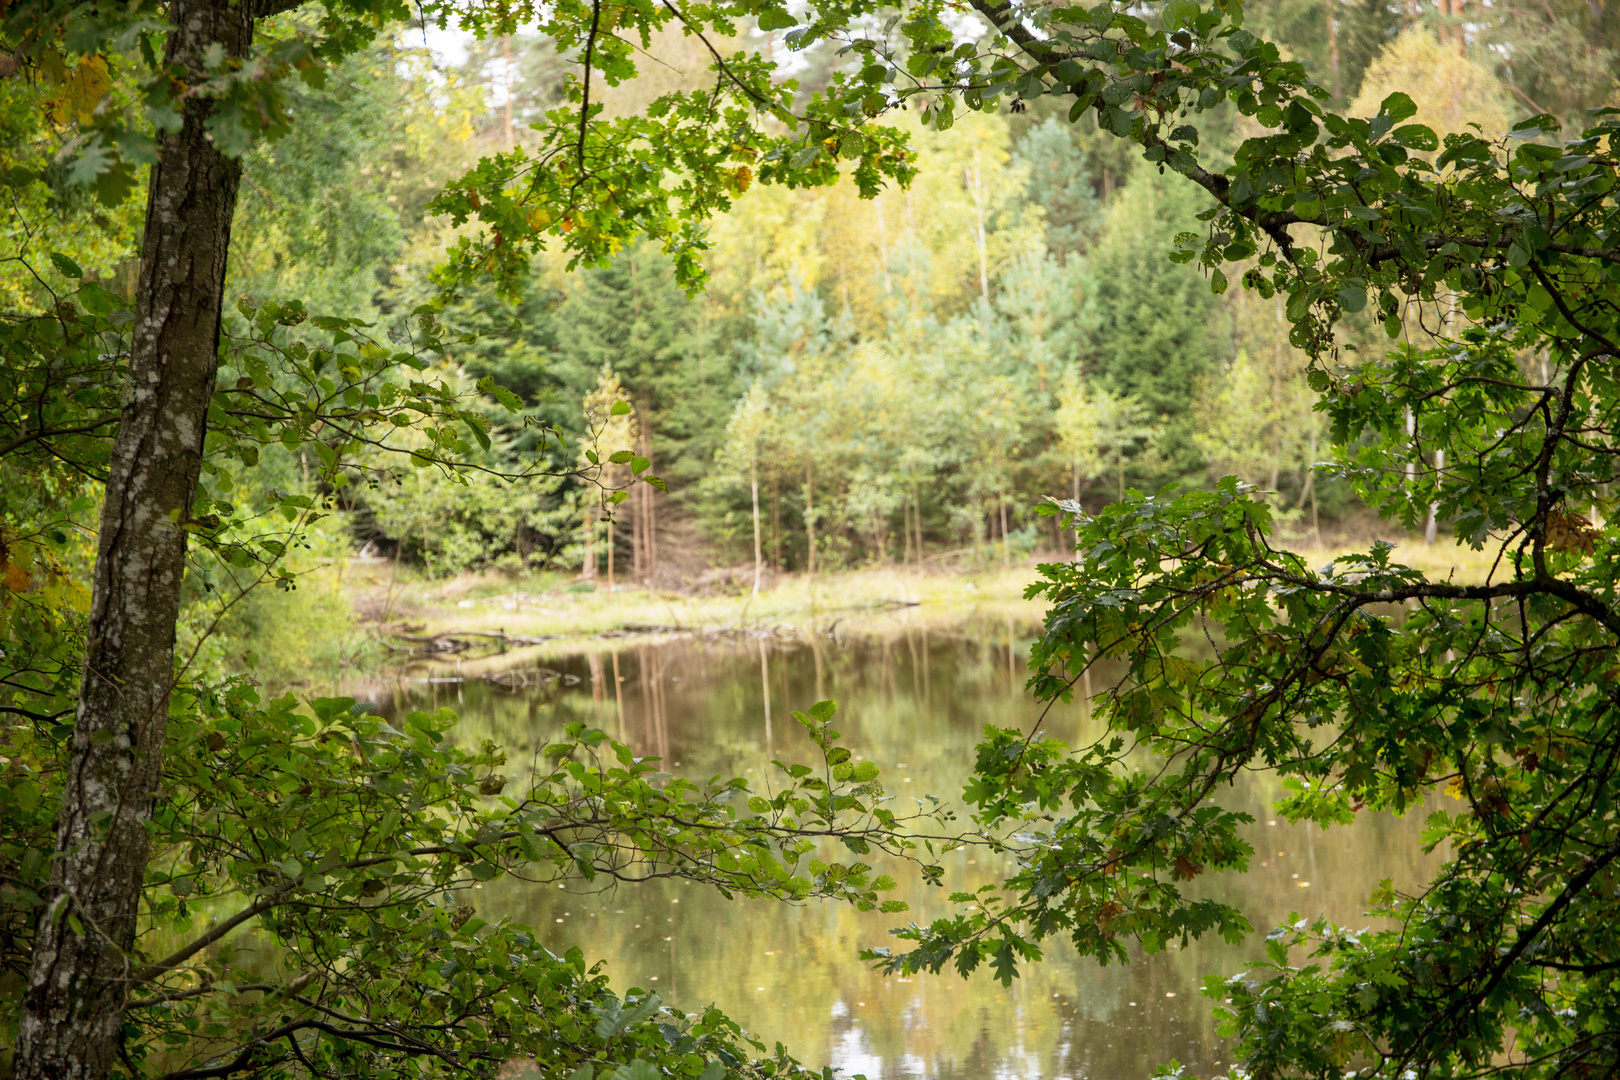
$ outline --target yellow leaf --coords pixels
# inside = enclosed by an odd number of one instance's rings
[[[16,593],[25,592],[32,588],[32,579],[25,569],[14,563],[7,563],[4,579],[6,588],[10,591]]]
[[[82,124],[89,123],[97,107],[106,96],[111,86],[109,67],[105,58],[98,55],[81,60],[72,73],[63,79],[60,91],[45,102],[44,107],[47,117],[55,124],[62,125],[74,120]]]

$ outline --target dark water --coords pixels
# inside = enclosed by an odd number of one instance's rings
[[[771,1044],[780,1040],[801,1060],[881,1077],[1133,1079],[1175,1059],[1200,1076],[1231,1061],[1200,989],[1203,974],[1233,975],[1258,952],[1266,929],[1297,911],[1361,926],[1363,900],[1383,877],[1410,888],[1423,878],[1417,819],[1370,819],[1328,833],[1276,820],[1268,805],[1281,790],[1266,776],[1253,776],[1225,793],[1225,803],[1255,815],[1253,873],[1212,881],[1210,891],[1241,904],[1258,930],[1244,948],[1213,941],[1104,969],[1056,944],[1007,989],[982,972],[967,980],[948,974],[900,979],[873,975],[857,958],[859,948],[887,943],[889,926],[946,914],[948,892],[975,887],[999,870],[964,851],[947,855],[945,889],[925,889],[915,874],[893,869],[912,911],[898,917],[818,903],[795,907],[767,901],[729,900],[696,886],[656,883],[601,892],[579,881],[561,889],[508,883],[483,890],[481,916],[509,915],[539,928],[557,952],[575,945],[606,963],[616,989],[647,988],[689,1012],[713,1002]],[[584,719],[681,773],[762,776],[770,759],[811,761],[815,750],[788,712],[825,698],[837,699],[844,746],[883,766],[887,789],[904,796],[932,793],[955,801],[984,723],[1031,725],[1039,711],[1022,691],[1030,630],[998,624],[949,632],[919,628],[881,638],[793,645],[760,641],[627,645],[576,655],[511,654],[500,662],[513,671],[546,667],[569,677],[511,677],[506,687],[472,676],[460,683],[405,680],[366,689],[386,712],[450,705],[463,715],[460,738],[493,738],[508,748],[513,773],[571,720]],[[1082,703],[1051,712],[1045,729],[1072,744],[1097,733]]]

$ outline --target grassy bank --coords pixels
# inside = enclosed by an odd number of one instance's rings
[[[588,649],[616,638],[740,632],[806,637],[891,634],[907,630],[949,631],[974,627],[1024,636],[1037,632],[1045,605],[1022,598],[1025,588],[1037,577],[1035,561],[956,572],[889,567],[808,576],[783,574],[756,596],[748,590],[694,595],[620,584],[614,589],[561,574],[514,577],[492,573],[432,581],[384,560],[355,560],[339,556],[322,560],[292,594],[269,592],[243,608],[216,649],[222,669],[253,673],[271,691],[333,686],[354,677],[396,668],[411,659],[404,646],[441,636],[490,635],[453,656],[457,665],[480,657],[497,666],[511,661],[498,637],[541,640],[544,654]],[[1478,582],[1491,569],[1487,558],[1443,542],[1429,547],[1419,540],[1400,543],[1395,557],[1436,577]],[[1311,565],[1321,567],[1346,549],[1304,550]]]
[[[835,574],[784,576],[758,594],[689,595],[620,584],[610,590],[605,583],[583,583],[571,578],[468,576],[442,581],[396,582],[390,599],[375,587],[355,597],[357,609],[381,630],[423,637],[457,632],[502,633],[516,637],[590,637],[609,634],[769,629],[826,632],[836,627],[855,632],[878,631],[898,621],[961,622],[980,620],[1036,622],[1042,607],[1021,595],[1035,575],[1032,564],[972,573],[944,574],[897,568],[866,569]]]
[[[1037,624],[1043,613],[1042,603],[1023,599],[1024,590],[1036,577],[1036,560],[974,571],[942,572],[890,567],[816,575],[783,575],[756,596],[750,592],[692,595],[621,584],[614,587],[558,575],[515,578],[499,575],[465,576],[438,581],[416,579],[383,563],[345,575],[362,619],[381,632],[427,637],[462,632],[550,638],[588,638],[608,634],[777,629],[805,632],[881,632],[904,625],[943,625],[983,621]],[[1478,581],[1489,570],[1488,559],[1445,543],[1428,546],[1419,541],[1400,544],[1395,557],[1434,576]],[[1341,550],[1321,549],[1302,551],[1316,567],[1331,561]]]

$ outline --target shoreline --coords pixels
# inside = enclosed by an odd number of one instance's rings
[[[391,563],[372,564],[380,572],[367,574],[365,564],[350,563],[341,586],[360,619],[357,628],[385,639],[419,643],[448,637],[483,638],[510,648],[673,636],[738,635],[835,636],[839,633],[877,634],[906,625],[936,628],[990,620],[1006,624],[1039,625],[1045,613],[1044,601],[1024,599],[1024,590],[1037,579],[1036,566],[1062,557],[1050,554],[1007,565],[975,570],[947,571],[891,566],[806,575],[779,575],[761,593],[682,593],[634,584],[607,585],[557,573],[518,578],[496,574],[465,575],[437,581],[401,577]],[[1491,562],[1487,553],[1405,539],[1398,544],[1397,559],[1434,577],[1464,581],[1483,580]],[[1349,548],[1300,551],[1312,564],[1326,564]]]

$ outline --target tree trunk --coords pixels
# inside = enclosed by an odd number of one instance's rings
[[[813,463],[807,462],[804,494],[805,504],[805,521],[807,533],[807,574],[813,580],[816,567],[816,546],[815,521],[813,503]]]
[[[1080,502],[1081,492],[1081,483],[1080,460],[1077,454],[1072,461],[1072,476],[1073,502],[1078,506]],[[1080,525],[1078,512],[1072,522],[1072,530],[1074,538],[1074,542],[1070,549],[1071,555],[1078,546]],[[1061,547],[1061,538],[1059,542]]]
[[[752,515],[754,550],[754,577],[752,593],[758,595],[760,588],[763,563],[759,487],[757,475],[757,452],[751,454],[750,471],[752,502]]]
[[[1438,502],[1430,502],[1425,532],[1425,542],[1432,545],[1437,540],[1438,510]],[[1445,465],[1445,450],[1435,450],[1435,468],[1438,480],[1443,473]]]
[[[583,513],[583,530],[584,552],[582,562],[582,579],[590,581],[597,577],[597,562],[595,548],[595,531],[596,509],[594,505],[587,505]]]
[[[642,558],[644,582],[650,586],[655,581],[657,571],[656,516],[654,497],[654,488],[644,483],[637,485],[641,495],[641,508],[645,518],[641,532],[644,549]],[[651,403],[644,399],[636,414],[640,419],[640,455],[651,461],[653,454],[653,440],[650,428]],[[646,472],[651,474],[653,470],[650,464]]]
[[[14,1075],[18,1080],[98,1080],[110,1071],[122,1028],[148,843],[146,827],[162,773],[186,535],[176,522],[188,518],[198,482],[208,406],[214,389],[226,260],[241,166],[215,149],[204,128],[212,104],[195,96],[184,101],[182,130],[159,136],[158,159],[151,172],[127,388],[112,452],[100,526],[86,654],[71,757],[62,798],[47,910],[40,920],[19,1030]],[[203,52],[218,44],[230,58],[248,54],[256,5],[175,0],[165,60],[203,77]]]
[[[998,502],[1004,566],[1010,566],[1010,542],[1008,530],[1008,522],[1007,503],[1004,493],[998,491]]]
[[[910,513],[912,508],[909,496],[902,503],[903,518],[902,522],[904,539],[903,543],[902,564],[908,566],[912,563],[912,530]]]
[[[914,488],[912,497],[913,507],[913,525],[916,534],[915,541],[915,547],[917,558],[917,565],[921,568],[923,564],[923,536],[921,520],[920,498]]]
[[[631,493],[633,497],[626,505],[633,507],[631,514],[631,546],[632,562],[631,575],[634,582],[641,582],[645,580],[644,554],[645,550],[643,535],[646,525],[646,518],[643,497],[646,493],[639,487],[633,487]]]
[[[1334,103],[1341,101],[1341,69],[1338,39],[1338,25],[1336,0],[1328,0],[1328,14],[1327,21],[1328,27],[1330,87]]]

